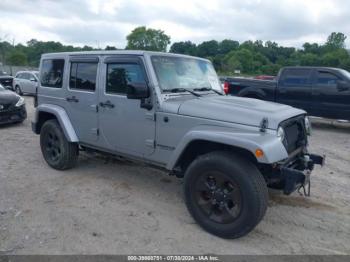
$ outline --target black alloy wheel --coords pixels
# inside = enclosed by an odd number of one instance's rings
[[[238,184],[232,179],[226,176],[222,173],[217,171],[210,171],[200,175],[195,183],[195,190],[192,191],[192,194],[195,194],[194,198],[195,198],[202,211],[213,221],[218,223],[225,224],[233,222],[240,215],[242,203],[242,199],[240,189]]]
[[[255,164],[249,159],[241,157],[233,152],[223,151],[215,151],[197,157],[189,166],[186,171],[184,177],[184,186],[185,202],[190,213],[198,224],[207,231],[222,238],[238,238],[247,234],[255,228],[258,223],[262,220],[267,209],[268,197],[267,185],[262,175]]]

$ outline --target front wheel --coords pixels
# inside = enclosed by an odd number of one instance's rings
[[[19,86],[17,84],[15,87],[15,91],[14,89],[15,93],[17,93],[18,95],[22,95],[23,94]]]
[[[55,169],[62,170],[69,169],[75,166],[78,158],[78,146],[76,143],[72,143],[67,140],[62,130],[57,121],[55,119],[46,121],[42,127],[40,135],[40,142],[41,150],[45,160],[49,165]]]
[[[185,174],[184,183],[185,200],[189,211],[198,224],[207,231],[222,238],[239,238],[249,233],[261,221],[267,209],[268,195],[267,187],[263,177],[254,164],[247,160],[231,153],[218,151],[209,153],[198,157],[188,168]]]

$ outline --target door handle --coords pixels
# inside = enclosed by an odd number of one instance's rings
[[[115,107],[114,104],[112,104],[108,99],[107,101],[103,103],[104,102],[100,102],[100,107],[104,107],[113,108]]]
[[[71,102],[75,102],[75,103],[79,102],[79,99],[78,99],[74,96],[70,97],[68,97],[67,96],[66,101]]]
[[[338,87],[338,89],[337,87],[338,91],[342,92],[343,91],[348,91],[349,89],[349,87]]]

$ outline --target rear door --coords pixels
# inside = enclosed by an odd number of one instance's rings
[[[92,145],[96,145],[98,138],[98,107],[97,109],[98,93],[97,88],[99,84],[97,76],[99,58],[96,56],[89,57],[85,56],[83,57],[71,57],[69,63],[69,77],[68,86],[65,99],[66,101],[66,108],[71,122],[76,132],[80,142]]]
[[[135,56],[111,56],[105,58],[103,66],[103,86],[100,90],[99,101],[99,124],[101,136],[104,140],[104,144],[109,150],[131,155],[141,158],[153,153],[155,145],[155,126],[154,109],[148,110],[142,107],[140,100],[128,99],[126,95],[126,91],[127,85],[132,85],[136,86],[141,83],[148,83],[148,80],[143,60],[139,57]]]
[[[346,81],[347,85],[342,85],[343,80],[341,75],[336,72],[325,70],[317,70],[316,75],[316,79],[315,83],[313,87],[312,95],[313,111],[313,115],[322,117],[338,119],[350,119],[350,90],[349,85]]]
[[[297,108],[303,109],[308,112],[311,112],[312,108],[311,98],[312,86],[312,69],[306,68],[290,68],[284,70],[279,80],[278,85],[276,92],[276,102],[284,104],[290,105]]]

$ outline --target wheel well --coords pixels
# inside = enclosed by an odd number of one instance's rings
[[[242,148],[224,144],[203,140],[197,140],[191,142],[186,148],[181,155],[176,164],[174,170],[179,171],[179,176],[183,175],[185,171],[192,161],[199,156],[210,152],[217,151],[227,151],[238,154],[243,157],[249,159],[252,163],[257,164],[257,161],[255,157],[251,152],[247,150]]]
[[[39,134],[40,134],[41,130],[42,127],[45,122],[52,119],[57,119],[55,115],[51,113],[45,112],[39,112],[37,125],[36,128],[37,128],[36,133]]]

